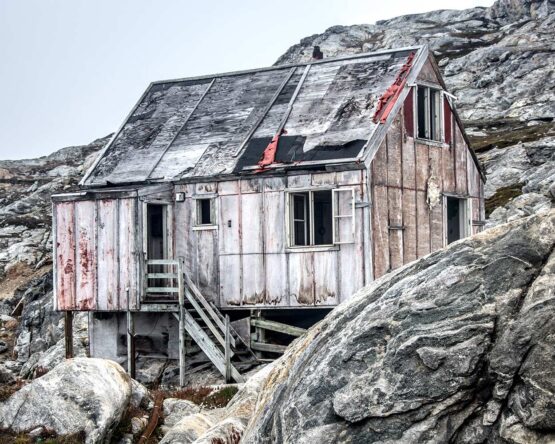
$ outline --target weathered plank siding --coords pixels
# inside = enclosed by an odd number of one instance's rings
[[[138,243],[137,201],[133,199],[97,199],[54,202],[54,218],[56,239],[55,248],[56,292],[56,308],[60,310],[87,310],[110,311],[132,309],[138,308],[138,264],[136,251]]]
[[[176,185],[176,192],[185,192],[185,201],[175,203],[176,225],[176,255],[186,257],[186,270],[209,299],[223,307],[266,307],[333,306],[346,299],[369,281],[366,276],[373,274],[367,269],[371,264],[364,250],[370,250],[364,231],[369,229],[368,213],[362,207],[355,210],[355,242],[325,248],[315,247],[289,248],[286,227],[287,212],[286,195],[289,190],[330,189],[355,189],[355,202],[367,202],[365,170],[342,172],[304,174],[282,177],[255,178],[191,185]],[[195,199],[204,194],[214,197],[217,215],[217,226],[210,230],[197,230],[193,228]],[[340,224],[339,236],[352,236]],[[346,197],[341,196],[340,205],[345,205]],[[212,243],[202,240],[209,235]]]
[[[373,270],[376,278],[400,266],[439,249],[445,245],[443,197],[431,207],[427,200],[430,185],[439,187],[439,193],[470,199],[472,208],[472,234],[482,231],[484,217],[483,202],[483,182],[461,131],[448,107],[449,115],[445,118],[450,121],[451,143],[427,142],[414,137],[414,132],[405,128],[406,118],[413,118],[412,114],[405,116],[407,110],[403,109],[394,119],[370,166],[372,197],[372,223],[373,237],[372,250],[374,259]],[[431,84],[438,84],[438,79],[429,61],[419,74],[418,80]]]

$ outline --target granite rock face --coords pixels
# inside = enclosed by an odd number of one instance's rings
[[[554,198],[548,191],[555,179],[555,147],[553,142],[555,109],[555,44],[553,38],[555,31],[555,2],[547,0],[499,0],[490,8],[479,7],[465,10],[443,10],[413,15],[402,16],[370,25],[335,26],[320,34],[307,37],[291,48],[278,60],[278,64],[311,59],[313,45],[318,45],[327,57],[398,47],[427,44],[435,54],[450,92],[457,96],[456,104],[478,156],[485,166],[487,179],[488,215],[498,207],[504,210],[492,218],[491,225],[532,214],[550,205]],[[537,198],[521,199],[521,203],[511,204],[514,197],[529,194],[542,194],[545,205],[537,205]]]
[[[379,279],[332,312],[291,347],[265,381],[257,407],[242,443],[342,443],[447,443],[543,443],[555,440],[555,310],[555,209],[547,214],[529,217],[496,227],[426,257]]]
[[[124,370],[117,364],[107,360],[84,358],[76,358],[64,362],[48,373],[25,386],[0,405],[0,428],[20,433],[43,430],[53,431],[58,435],[74,435],[82,433],[86,436],[86,443],[108,442],[112,432],[119,422],[132,397],[132,385],[131,380]]]

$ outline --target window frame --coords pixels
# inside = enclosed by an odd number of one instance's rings
[[[217,221],[216,200],[216,196],[200,196],[192,197],[194,209],[194,223],[192,227],[193,231],[209,230],[213,230],[218,228]],[[210,224],[204,224],[200,223],[201,212],[200,209],[200,200],[208,200],[210,203]]]
[[[442,146],[446,144],[445,139],[445,128],[443,102],[444,102],[445,92],[440,85],[421,82],[414,83],[413,94],[413,112],[414,118],[413,122],[414,128],[414,135],[415,139],[430,144],[437,144]],[[430,118],[430,110],[431,106],[430,99],[431,95],[430,90],[438,91],[438,117],[439,139],[430,138],[430,133],[432,129]],[[420,88],[426,88],[425,105],[425,109],[429,112],[425,112],[425,137],[420,137],[419,112],[418,92]]]
[[[444,193],[443,196],[443,246],[446,247],[450,245],[448,239],[448,198],[457,199],[459,202],[459,210],[461,214],[459,221],[460,238],[456,241],[464,239],[473,235],[473,219],[472,221],[473,207],[472,198],[468,196],[464,196],[448,193]]]
[[[286,251],[297,251],[301,250],[305,251],[338,250],[341,244],[350,244],[355,243],[355,235],[356,231],[355,226],[355,208],[355,191],[354,187],[312,187],[310,188],[286,189],[285,193]],[[331,191],[331,217],[332,243],[328,244],[314,244],[314,192]],[[292,203],[293,195],[308,193],[308,217],[310,225],[310,237],[309,242],[305,245],[293,245],[294,225],[294,211]],[[336,198],[339,192],[350,192],[352,196],[352,214],[348,215],[338,215],[336,211]],[[352,218],[352,241],[338,241],[336,234],[338,220],[348,216]]]

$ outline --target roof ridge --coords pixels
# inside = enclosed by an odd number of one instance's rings
[[[252,73],[272,71],[286,69],[290,69],[296,67],[304,67],[308,65],[316,65],[329,63],[337,61],[374,57],[387,54],[399,52],[413,51],[418,52],[426,45],[416,45],[407,47],[393,48],[376,51],[345,55],[337,57],[333,57],[301,63],[294,63],[256,68],[203,75],[171,79],[152,81],[150,86],[163,84],[183,82],[185,81],[206,80],[223,77],[233,76]]]

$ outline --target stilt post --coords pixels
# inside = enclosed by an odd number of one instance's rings
[[[227,383],[231,382],[232,379],[231,374],[231,355],[230,332],[230,322],[229,315],[226,314],[225,319],[225,378]]]
[[[135,321],[133,312],[127,310],[127,358],[128,372],[131,378],[135,378],[136,374],[136,363],[135,359],[136,355],[135,342]]]
[[[65,345],[65,356],[67,360],[73,358],[73,311],[65,311],[64,327]]]
[[[179,310],[179,378],[180,386],[184,388],[185,382],[185,357],[186,353],[185,340],[185,305],[184,307],[185,299],[184,276],[183,258],[180,257],[177,263],[178,286]]]

